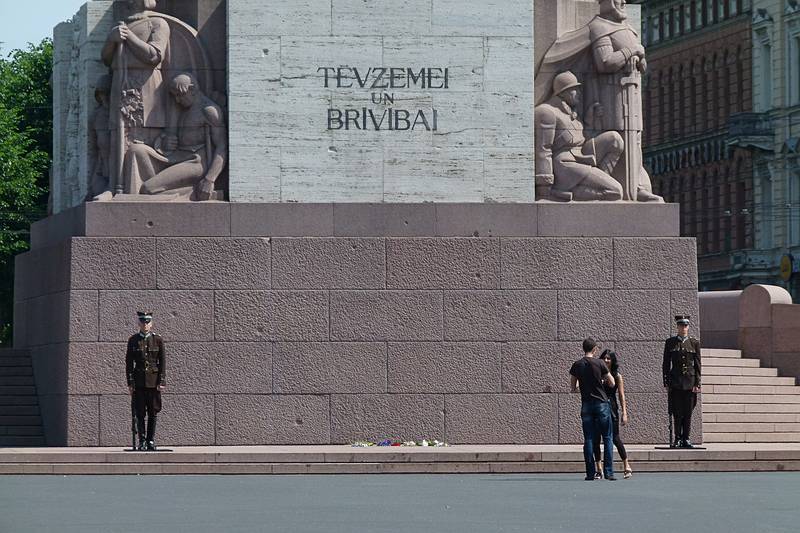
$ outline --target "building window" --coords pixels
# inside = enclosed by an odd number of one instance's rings
[[[800,35],[794,34],[789,37],[789,48],[787,56],[787,70],[790,104],[795,105],[800,104]]]
[[[728,0],[716,0],[717,6],[717,21],[723,21],[726,17],[725,11],[727,7],[726,4]]]
[[[684,33],[688,33],[693,30],[692,17],[692,7],[690,3],[686,5],[681,7],[681,10],[683,14],[684,26]]]
[[[768,43],[762,43],[761,52],[761,72],[762,92],[761,105],[762,111],[769,111],[772,107],[772,52],[771,45]]]
[[[655,16],[650,19],[650,28],[649,35],[650,43],[658,43],[660,39],[659,17]]]
[[[706,21],[708,25],[715,23],[715,15],[716,11],[715,6],[715,2],[719,0],[706,0],[707,11]]]
[[[703,6],[703,0],[697,0],[694,5],[695,5],[695,14],[694,18],[695,24],[695,28],[700,28],[704,26],[705,22],[704,18],[705,18]]]
[[[732,17],[736,16],[739,14],[738,5],[738,1],[740,0],[729,0],[729,16]]]

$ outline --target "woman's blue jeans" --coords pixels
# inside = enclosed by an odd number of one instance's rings
[[[586,469],[586,476],[593,478],[596,473],[593,450],[594,436],[599,434],[602,438],[604,446],[603,474],[605,478],[613,477],[613,428],[610,402],[597,401],[583,402],[581,408],[581,416],[584,439],[584,445],[583,449]]]

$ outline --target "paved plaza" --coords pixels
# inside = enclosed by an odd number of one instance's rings
[[[637,474],[630,480],[585,482],[576,474],[526,475],[239,476],[8,476],[0,484],[0,531],[18,533],[57,531],[64,533],[149,531],[192,532],[312,532],[341,533],[395,531],[448,533],[453,532],[549,532],[616,531],[620,533],[676,531],[676,524],[691,524],[691,530],[704,533],[757,531],[761,533],[797,531],[800,473],[667,474]]]

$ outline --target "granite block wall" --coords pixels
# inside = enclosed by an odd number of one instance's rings
[[[580,441],[577,396],[568,392],[568,367],[581,355],[580,341],[592,335],[619,353],[629,395],[631,425],[623,430],[627,442],[665,442],[667,425],[660,373],[662,340],[672,334],[672,314],[698,314],[693,239],[671,237],[540,236],[538,220],[497,225],[497,220],[515,220],[492,205],[477,213],[474,206],[452,206],[437,213],[428,206],[405,206],[422,214],[418,217],[399,207],[316,206],[321,220],[313,220],[298,206],[288,206],[275,225],[290,235],[308,227],[321,236],[283,237],[257,229],[271,220],[270,206],[250,206],[249,236],[231,235],[230,211],[225,236],[196,236],[194,225],[147,225],[154,212],[126,218],[126,209],[154,209],[120,205],[116,217],[125,235],[148,230],[156,234],[109,238],[92,205],[85,208],[81,217],[84,236],[67,237],[58,242],[36,241],[34,250],[17,258],[17,324],[15,346],[32,349],[49,444],[122,445],[129,441],[129,401],[124,380],[124,342],[136,330],[135,311],[144,308],[155,312],[155,327],[168,343],[168,380],[159,435],[163,445],[347,443],[356,440],[438,438],[454,443],[572,443]],[[466,228],[491,227],[487,235],[456,237],[423,230],[426,219],[450,233],[464,220],[472,220]],[[336,236],[326,215],[338,212],[354,214],[338,221],[347,234],[360,233],[363,219],[382,221],[364,236]],[[669,217],[671,206],[650,207]],[[688,258],[684,263],[662,259],[677,256]],[[41,226],[38,235],[54,235]],[[415,236],[401,236],[415,226]]]

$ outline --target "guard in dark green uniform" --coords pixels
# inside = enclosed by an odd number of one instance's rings
[[[670,411],[674,417],[675,438],[671,446],[681,448],[692,448],[693,446],[689,438],[692,413],[697,401],[697,395],[700,391],[701,385],[701,352],[700,343],[696,338],[689,336],[690,317],[686,315],[675,316],[677,331],[677,335],[666,340],[664,349],[663,362],[663,385],[667,388]]]
[[[126,373],[129,390],[133,397],[136,415],[137,432],[139,436],[139,450],[156,451],[154,439],[158,414],[162,407],[161,392],[165,387],[165,356],[164,343],[162,337],[152,332],[153,313],[139,311],[138,316],[140,331],[129,338],[127,346],[126,361]],[[147,428],[145,437],[145,415],[147,415]]]

